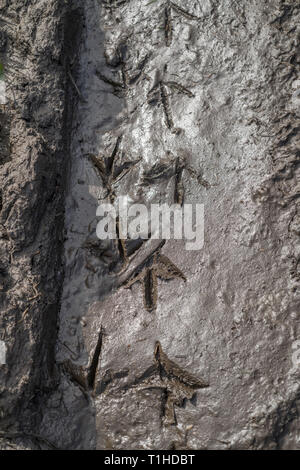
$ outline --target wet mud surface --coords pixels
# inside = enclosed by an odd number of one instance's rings
[[[0,3],[0,26],[7,38],[4,51],[7,64],[8,103],[0,111],[1,156],[0,161],[1,199],[1,302],[0,337],[8,346],[8,363],[0,368],[0,443],[3,448],[123,449],[297,449],[300,445],[299,398],[299,233],[299,2],[250,0],[121,1],[76,0],[70,7],[62,1]],[[128,203],[203,203],[205,208],[205,242],[202,250],[188,251],[183,241],[104,242],[96,237],[96,209],[102,201],[114,202],[118,196],[126,196]]]

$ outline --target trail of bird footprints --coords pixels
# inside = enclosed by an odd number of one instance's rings
[[[185,371],[169,359],[163,350],[160,343],[156,342],[154,350],[154,365],[150,366],[141,377],[137,378],[134,383],[126,387],[140,390],[149,389],[159,389],[162,393],[162,415],[164,424],[177,425],[175,406],[182,407],[185,401],[192,399],[197,389],[206,388],[209,384]],[[167,281],[178,279],[187,282],[186,276],[168,257],[161,252],[167,241],[163,240],[139,265],[134,268],[124,281],[120,284],[119,288],[131,289],[137,283],[142,285],[144,306],[148,312],[153,312],[157,309],[158,293],[158,280]],[[134,160],[128,159],[122,148],[123,135],[117,137],[110,155],[97,155],[89,154],[88,158],[100,179],[106,192],[105,197],[113,204],[116,197],[116,187],[120,181],[140,163],[142,158]],[[183,177],[185,171],[200,184],[208,190],[211,185],[195,169],[189,166],[183,156],[174,157],[169,151],[167,160],[156,163],[150,170],[144,171],[141,185],[146,187],[174,177],[174,203],[183,205],[185,191]],[[107,65],[118,70],[111,75],[118,73],[118,79],[110,78],[98,70],[95,72],[99,79],[113,88],[113,94],[124,99],[131,88],[139,82],[140,78],[150,79],[145,73],[145,68],[152,54],[148,54],[137,64],[135,72],[130,72],[127,63],[127,43],[118,45],[115,56]],[[83,248],[92,256],[102,259],[109,267],[112,272],[119,262],[126,273],[131,262],[131,258],[143,245],[148,240],[123,240],[120,236],[119,219],[116,223],[117,238],[114,247],[101,241],[87,241]],[[175,127],[169,96],[174,93],[182,94],[190,98],[196,97],[189,89],[179,83],[158,78],[147,95],[147,104],[160,106],[163,111],[167,128],[174,134],[179,135],[181,130]],[[102,326],[89,367],[78,366],[69,360],[62,365],[64,370],[70,378],[86,392],[95,394],[95,386],[103,342],[103,331]],[[199,18],[171,1],[167,0],[164,9],[164,26],[166,46],[171,47],[173,39],[173,29],[174,15],[180,15],[188,20],[199,21]],[[117,8],[126,4],[128,0],[103,0],[102,5],[112,15]],[[107,387],[118,375],[106,377],[107,373],[100,383],[100,393],[104,392]],[[87,258],[86,268],[94,274],[96,270]],[[128,376],[128,370],[122,377]]]
[[[188,96],[190,98],[194,98],[195,96],[190,90],[181,84],[174,81],[168,81],[158,80],[149,92],[147,101],[149,105],[161,105],[165,116],[166,127],[174,133],[180,133],[181,129],[175,127],[174,124],[169,96],[174,92]],[[96,76],[105,83],[113,87],[113,94],[120,98],[124,98],[132,85],[136,85],[139,79],[143,76],[148,80],[151,80],[144,72],[147,63],[149,59],[149,55],[146,55],[142,61],[138,64],[136,72],[131,76],[129,76],[124,55],[122,55],[118,50],[117,54],[118,60],[118,68],[121,64],[121,71],[122,81],[117,81],[108,77],[96,69]],[[167,92],[169,88],[171,93]]]
[[[196,21],[200,21],[202,19],[197,16],[186,10],[170,0],[167,0],[164,7],[164,26],[166,46],[170,47],[172,43],[173,37],[173,23],[174,19],[173,17],[174,13],[188,20]],[[102,4],[106,11],[109,11],[111,16],[113,15],[114,11],[128,3],[128,0],[103,0]],[[154,1],[148,3],[154,3]]]

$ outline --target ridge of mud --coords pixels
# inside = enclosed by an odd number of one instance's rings
[[[2,290],[1,295],[0,338],[7,345],[7,364],[0,369],[0,446],[34,448],[47,444],[36,433],[41,417],[40,412],[46,397],[57,385],[59,377],[56,370],[54,352],[57,335],[57,319],[63,275],[62,250],[64,238],[64,205],[66,178],[69,161],[69,138],[72,112],[78,96],[67,74],[74,66],[80,33],[80,14],[61,0],[40,1],[14,1],[2,1],[0,9],[0,28],[6,39],[4,66],[8,101],[3,112],[5,116],[9,153],[9,159],[2,153],[0,172],[1,200],[1,237],[0,241]]]

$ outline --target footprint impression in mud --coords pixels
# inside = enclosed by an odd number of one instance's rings
[[[188,96],[190,98],[194,98],[195,96],[192,92],[182,85],[174,81],[164,81],[161,77],[161,73],[158,71],[155,76],[154,83],[148,94],[148,104],[153,106],[157,105],[161,105],[165,116],[165,121],[167,128],[171,130],[172,133],[177,134],[181,132],[181,128],[176,128],[174,124],[169,96],[170,96],[168,90],[171,90],[171,93],[174,92]],[[147,78],[150,80],[150,77]]]
[[[115,199],[115,186],[142,160],[127,160],[125,153],[120,149],[123,136],[119,136],[116,141],[111,154],[108,156],[103,155],[97,156],[90,154],[88,156],[97,174],[101,179],[106,192],[105,196],[112,205]],[[101,240],[94,238],[87,240],[83,246],[87,251],[87,255],[101,259],[108,268],[108,272],[113,272],[121,265],[121,270],[129,264],[129,258],[142,244],[144,240],[124,240],[120,238],[120,231],[119,220],[117,217],[116,222],[116,232],[117,236],[116,240]],[[97,270],[87,258],[85,267],[95,274]]]
[[[151,168],[143,173],[142,182],[143,187],[169,180],[173,176],[175,177],[174,188],[174,203],[183,206],[185,191],[183,181],[184,172],[186,172],[202,186],[207,189],[211,188],[212,185],[204,178],[202,172],[198,172],[188,164],[183,156],[175,158],[169,151],[166,159],[157,163]]]
[[[183,407],[185,400],[192,400],[196,393],[196,390],[209,387],[208,382],[195,376],[183,369],[174,362],[168,358],[167,354],[163,350],[159,341],[157,341],[154,350],[154,365],[150,366],[147,370],[130,385],[125,387],[126,390],[133,389],[137,389],[138,391],[160,389],[162,392],[162,416],[164,425],[176,425],[177,421],[176,417],[175,406]]]
[[[158,287],[158,278],[162,280],[167,281],[174,279],[179,278],[186,282],[186,277],[176,265],[172,263],[170,259],[161,253],[161,249],[164,245],[166,241],[162,241],[154,252],[149,255],[133,272],[126,281],[122,283],[123,287],[128,289],[133,285],[138,282],[143,284],[143,289],[144,305],[147,311],[151,312],[155,311],[157,307]]]
[[[167,0],[164,10],[164,26],[165,34],[166,46],[171,46],[173,37],[173,12],[189,20],[195,20],[199,22],[200,18],[192,14],[175,3],[169,0]]]
[[[116,141],[115,145],[110,156],[103,156],[105,155],[96,156],[92,154],[89,154],[89,158],[93,165],[98,175],[102,180],[103,185],[107,192],[106,196],[104,197],[109,199],[112,204],[115,198],[115,193],[114,188],[125,176],[130,171],[141,161],[141,158],[137,160],[132,161],[130,160],[126,160],[126,156],[125,152],[121,152],[120,148],[123,136],[119,136]]]

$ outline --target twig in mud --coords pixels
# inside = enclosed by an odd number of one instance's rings
[[[30,308],[31,307],[27,307],[22,314],[20,319],[16,322],[17,325],[21,323],[25,320],[27,314]]]
[[[33,288],[34,292],[34,296],[30,298],[27,299],[27,302],[31,302],[34,300],[35,300],[41,296],[41,294],[42,293],[38,292],[37,287],[38,287],[40,283],[35,284],[31,283],[33,284],[30,286]],[[17,322],[20,323],[25,320],[25,318],[30,308],[30,304],[24,311],[22,314],[21,319]],[[32,282],[32,279],[31,281]]]
[[[35,295],[27,300],[30,301],[34,300],[40,296],[41,294],[41,293],[37,291],[37,287],[38,287],[40,283],[36,283],[38,284],[32,285],[32,286]]]
[[[27,307],[24,312],[23,312],[21,321],[24,320],[28,312],[30,307]]]
[[[85,102],[85,101],[78,87],[77,86],[75,81],[72,75],[70,70],[68,70],[68,74],[73,85],[78,95],[80,100],[83,102]]]

